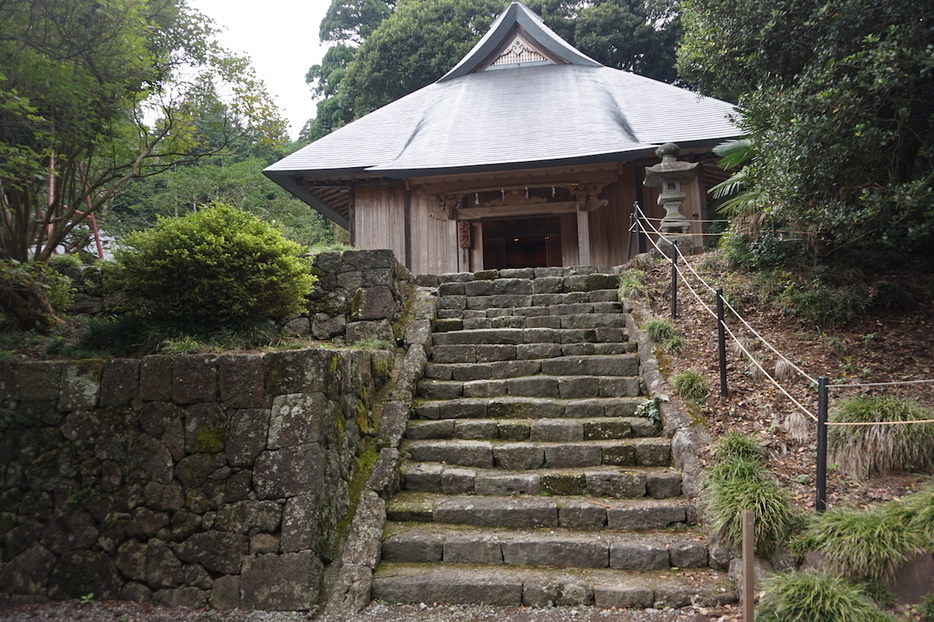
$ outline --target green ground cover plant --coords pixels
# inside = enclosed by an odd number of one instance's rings
[[[842,472],[861,478],[899,470],[917,470],[927,468],[934,458],[934,424],[926,423],[862,426],[830,426],[828,433],[828,460],[839,465]],[[876,397],[860,396],[840,402],[831,412],[829,418],[831,422],[863,423],[872,422],[892,422],[934,419],[934,412],[918,404],[885,396]]]

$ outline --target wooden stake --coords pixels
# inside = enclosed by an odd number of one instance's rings
[[[742,561],[743,565],[742,582],[742,609],[744,622],[754,622],[755,578],[755,557],[754,550],[755,536],[754,529],[755,521],[753,511],[747,510],[743,512]]]

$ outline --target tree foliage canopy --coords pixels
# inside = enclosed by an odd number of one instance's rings
[[[220,137],[221,144],[248,127],[255,141],[278,143],[283,140],[285,126],[246,60],[229,54],[214,42],[212,24],[180,0],[0,0],[0,258],[45,261],[89,213],[103,208],[131,179],[158,173],[180,163],[218,151],[219,142],[204,142],[205,136]],[[210,132],[202,125],[214,124]]]
[[[681,76],[705,93],[740,102],[740,122],[755,144],[756,156],[746,172],[747,184],[770,200],[763,208],[772,216],[804,228],[823,252],[851,244],[882,243],[899,249],[930,248],[934,237],[934,18],[930,2],[855,0],[780,0],[766,4],[752,0],[686,0],[683,5],[685,40],[678,53]]]

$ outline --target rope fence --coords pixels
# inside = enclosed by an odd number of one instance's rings
[[[819,513],[826,508],[826,485],[827,429],[832,426],[843,426],[864,427],[934,423],[934,419],[899,421],[847,422],[831,422],[827,421],[830,390],[926,384],[934,384],[934,379],[922,379],[865,383],[829,384],[827,376],[813,377],[776,348],[749,323],[723,296],[722,288],[716,290],[700,275],[679,247],[676,240],[665,240],[670,252],[658,243],[666,238],[652,223],[663,219],[648,219],[636,202],[634,206],[629,232],[635,233],[640,253],[643,236],[661,256],[671,258],[671,318],[677,318],[677,287],[679,278],[700,306],[702,310],[716,319],[718,324],[721,395],[728,395],[726,380],[725,334],[729,335],[740,352],[799,410],[817,424],[817,467],[815,508]],[[723,311],[726,307],[742,326],[781,361],[785,363],[812,386],[817,386],[817,414],[792,395],[791,391],[765,369],[761,362],[726,323]],[[702,287],[716,296],[716,310],[712,308],[699,292]],[[721,220],[695,220],[687,222],[725,222]],[[696,287],[688,277],[689,273],[695,279]],[[687,272],[680,267],[686,266]]]

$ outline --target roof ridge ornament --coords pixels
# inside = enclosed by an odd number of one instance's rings
[[[542,54],[536,49],[517,34],[514,39],[492,63],[488,67],[508,65],[512,66],[533,63],[539,64],[544,63],[554,64],[554,62]]]

